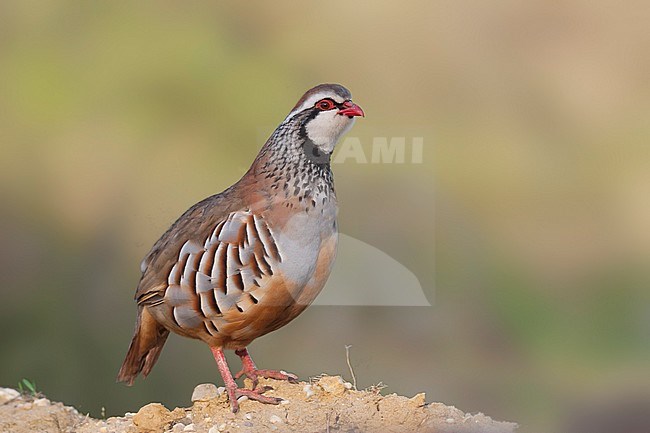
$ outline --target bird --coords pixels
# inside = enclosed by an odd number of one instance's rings
[[[204,342],[209,346],[224,383],[232,412],[239,411],[238,398],[245,396],[260,403],[279,404],[283,399],[263,394],[271,388],[258,386],[260,377],[297,382],[297,376],[280,370],[258,369],[247,348],[252,341],[289,323],[312,303],[327,281],[335,260],[338,238],[337,216],[338,208],[331,166],[331,156],[336,144],[365,111],[351,100],[351,92],[339,84],[320,84],[307,91],[269,137],[244,175],[230,187],[195,204],[179,217],[154,245],[141,263],[141,277],[136,290],[137,315],[134,334],[116,380],[132,385],[138,375],[147,376],[158,359],[170,332]],[[233,377],[223,350],[233,350],[241,359],[242,369]],[[252,381],[251,388],[239,387],[235,381],[244,375]]]

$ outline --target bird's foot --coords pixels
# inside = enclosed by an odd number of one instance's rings
[[[242,369],[234,376],[236,380],[243,376],[245,376],[252,381],[252,389],[256,388],[260,377],[271,379],[288,381],[291,383],[298,383],[298,378],[296,375],[282,371],[275,370],[257,369],[257,368],[246,348],[236,350],[235,353],[242,359]]]
[[[235,375],[235,379],[239,379],[240,377],[245,376],[250,379],[253,383],[253,387],[256,387],[258,383],[260,377],[266,378],[268,379],[283,380],[287,381],[291,383],[298,383],[298,377],[294,374],[282,371],[275,370],[259,369],[249,369],[243,368]]]
[[[267,404],[271,404],[278,405],[283,399],[275,397],[265,396],[263,393],[272,389],[270,386],[258,387],[254,389],[239,388],[235,386],[227,389],[227,392],[231,407],[232,412],[235,413],[239,411],[239,403],[238,399],[241,397],[247,397],[248,399]]]

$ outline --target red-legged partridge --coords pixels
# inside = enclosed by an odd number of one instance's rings
[[[295,375],[278,371],[257,369],[245,348],[255,339],[287,324],[311,304],[323,287],[331,271],[337,248],[337,203],[329,161],[335,144],[353,124],[355,117],[364,115],[362,109],[351,101],[350,91],[338,84],[322,84],[307,91],[263,146],[249,169],[239,181],[221,193],[207,198],[191,207],[162,235],[142,262],[142,276],[135,295],[138,308],[135,333],[117,379],[132,384],[139,373],[146,377],[157,360],[170,331],[204,341],[211,349],[226,387],[232,410],[238,411],[237,397],[244,396],[265,403],[277,404],[280,399],[262,395],[266,389],[257,387],[258,377],[295,381]],[[242,360],[242,370],[233,378],[226,362],[223,349],[232,349]],[[235,382],[242,374],[253,380],[253,389],[239,388]]]

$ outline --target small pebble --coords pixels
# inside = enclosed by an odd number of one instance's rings
[[[236,400],[239,402],[243,402],[248,400],[248,397],[244,395],[242,396],[241,396]]]
[[[18,397],[20,394],[19,392],[11,388],[0,388],[0,404],[2,404]]]
[[[447,418],[446,421],[446,423],[451,424],[455,423],[455,419],[453,418]]]
[[[424,406],[426,403],[426,397],[425,393],[419,393],[409,399],[410,402],[419,407],[420,406]]]
[[[303,387],[303,391],[305,392],[306,396],[306,398],[309,398],[315,394],[315,392],[314,392],[311,384],[308,384]]]
[[[246,412],[245,417],[247,420],[251,420],[252,418],[252,417],[251,413],[247,413]]]
[[[210,383],[206,383],[195,386],[191,399],[192,402],[201,401],[208,401],[217,398],[220,394],[216,385]]]
[[[269,420],[272,424],[281,423],[282,421],[282,420],[279,416],[275,415],[272,415],[269,419]]]
[[[335,395],[342,395],[348,391],[344,384],[344,382],[340,376],[326,376],[319,379],[318,386],[326,392]]]
[[[223,423],[218,426],[218,431],[220,432],[224,431],[227,427],[228,426],[224,423]]]
[[[353,385],[349,382],[344,382],[344,384],[343,384],[345,388],[349,390],[352,389]]]
[[[290,403],[290,401],[286,399],[282,399],[280,402],[281,405],[286,405]]]
[[[162,426],[171,422],[172,418],[170,411],[160,403],[149,403],[141,408],[133,418],[133,423],[140,431],[153,430],[160,431]]]
[[[40,406],[41,407],[46,406],[51,402],[46,398],[40,398],[35,400],[34,400],[33,404],[36,406]]]
[[[191,424],[189,424],[183,428],[183,431],[187,432],[191,432],[195,431],[195,427],[193,423]]]
[[[185,427],[186,426],[182,423],[176,423],[172,428],[171,432],[177,433],[183,431],[183,430]]]
[[[222,387],[218,387],[217,390],[218,394],[220,395],[224,394],[225,390],[226,391],[225,387],[221,386]]]

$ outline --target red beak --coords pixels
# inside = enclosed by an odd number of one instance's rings
[[[336,114],[347,116],[351,118],[355,116],[360,116],[365,117],[364,111],[357,105],[350,101],[345,101],[343,104],[344,108],[340,109]]]

